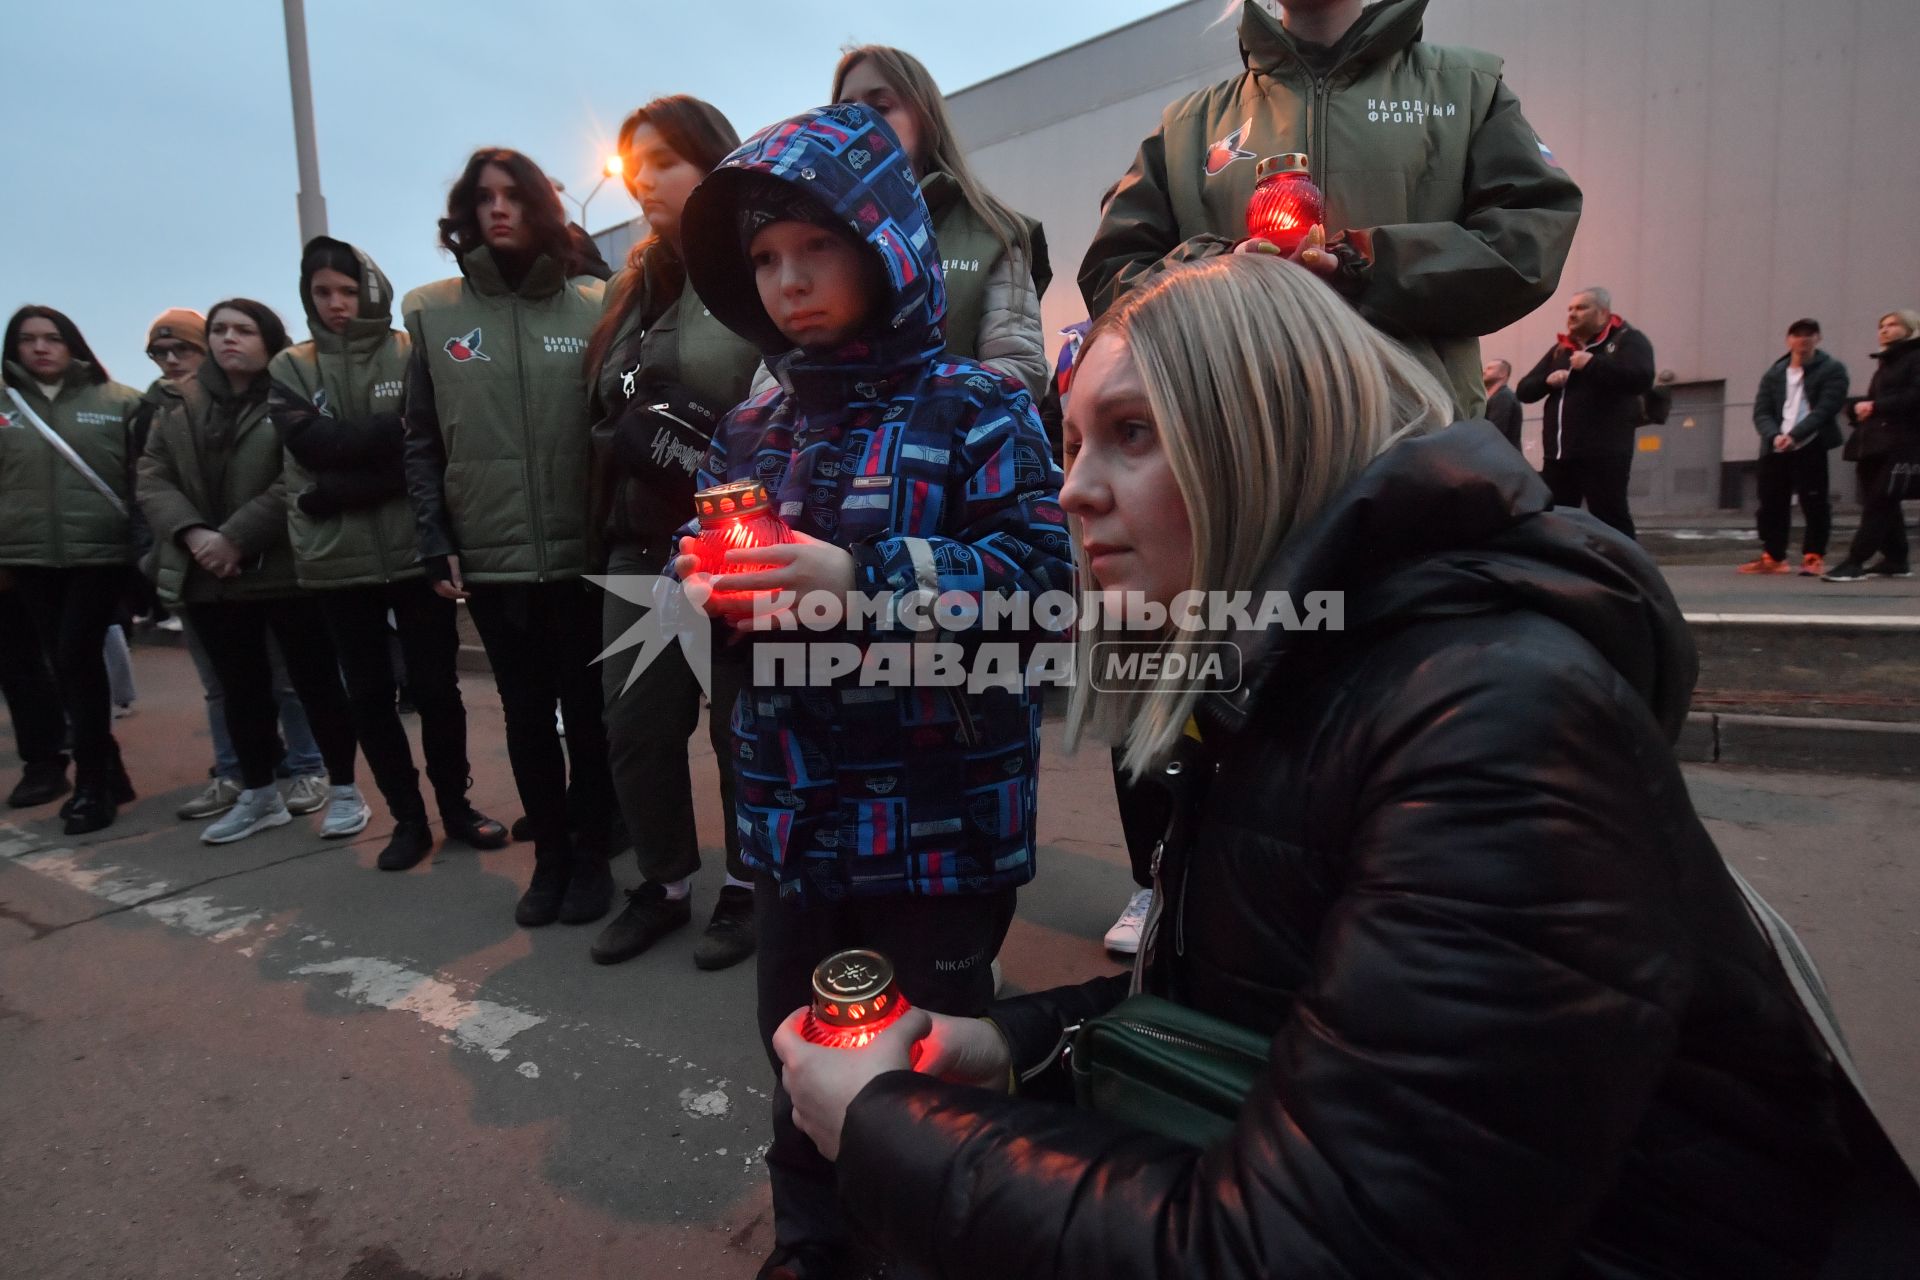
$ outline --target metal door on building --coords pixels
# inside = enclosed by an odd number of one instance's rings
[[[1666,424],[1651,424],[1639,429],[1629,489],[1630,504],[1636,514],[1685,514],[1715,511],[1719,506],[1725,382],[1713,381],[1669,385],[1674,400]]]

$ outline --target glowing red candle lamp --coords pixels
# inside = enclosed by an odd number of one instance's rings
[[[812,978],[813,995],[809,1011],[803,1022],[802,1034],[809,1042],[827,1047],[856,1049],[865,1047],[906,1012],[909,1005],[899,991],[890,960],[876,951],[847,949],[830,957],[815,968]]]
[[[1324,197],[1309,175],[1307,154],[1285,153],[1260,160],[1256,168],[1256,185],[1248,205],[1247,224],[1249,237],[1267,239],[1288,255],[1295,253],[1313,226],[1325,222]]]
[[[699,524],[696,552],[700,571],[716,576],[769,566],[725,561],[726,552],[746,548],[758,548],[792,541],[791,531],[774,511],[770,497],[761,482],[746,479],[702,490],[693,497]]]

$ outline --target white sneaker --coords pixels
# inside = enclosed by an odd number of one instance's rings
[[[226,777],[214,777],[204,791],[178,808],[177,816],[181,821],[204,820],[217,817],[231,810],[237,802],[243,790],[238,783]]]
[[[209,844],[223,844],[238,841],[260,830],[289,823],[292,816],[277,789],[270,787],[243,791],[232,809],[202,832],[202,841]]]
[[[1130,955],[1138,953],[1145,923],[1152,900],[1152,889],[1135,890],[1120,916],[1104,936],[1104,945],[1108,951]]]
[[[371,809],[355,785],[329,787],[329,799],[320,834],[325,839],[336,839],[354,835],[365,829],[371,819]]]
[[[287,809],[292,813],[302,815],[310,814],[318,811],[328,803],[330,789],[326,776],[319,774],[311,774],[295,777],[288,788],[285,801]]]

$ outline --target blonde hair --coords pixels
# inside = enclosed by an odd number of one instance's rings
[[[1909,338],[1920,335],[1920,312],[1912,309],[1897,309],[1883,314],[1879,319],[1883,321],[1890,316],[1898,320],[1907,330]]]
[[[1229,255],[1170,269],[1128,294],[1090,330],[1079,361],[1101,340],[1127,342],[1192,529],[1189,589],[1205,592],[1249,591],[1289,533],[1311,523],[1372,460],[1404,438],[1442,427],[1453,419],[1452,397],[1410,354],[1375,330],[1308,271],[1269,255]],[[1068,708],[1067,743],[1072,748],[1084,734],[1124,747],[1122,765],[1135,778],[1165,760],[1182,735],[1201,694],[1150,689],[1102,693],[1089,684],[1095,643],[1139,638],[1105,624],[1078,634],[1078,671]],[[1169,657],[1179,652],[1190,670],[1203,645],[1233,638],[1230,633],[1167,627],[1156,637]],[[1075,544],[1076,563],[1083,586],[1093,582],[1083,551]]]
[[[955,181],[963,199],[1010,255],[1017,250],[1030,275],[1034,253],[1024,217],[992,195],[974,176],[966,160],[939,89],[927,68],[915,56],[891,46],[863,45],[845,49],[832,77],[831,101],[840,101],[847,76],[863,61],[872,61],[887,84],[902,98],[920,121],[924,160],[915,159],[921,180],[938,171]]]

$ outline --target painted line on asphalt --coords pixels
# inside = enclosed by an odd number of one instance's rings
[[[463,980],[427,973],[382,957],[320,954],[307,959],[287,955],[288,974],[313,980],[346,979],[330,984],[342,997],[367,1006],[411,1015],[439,1031],[446,1042],[500,1063],[515,1055],[508,1043],[535,1027],[547,1025],[550,1031],[584,1031],[623,1052],[636,1053],[699,1079],[697,1086],[679,1090],[680,1109],[697,1119],[724,1117],[733,1109],[729,1088],[767,1101],[769,1093],[720,1077],[688,1058],[649,1047],[637,1040],[585,1023],[565,1023],[516,1005],[463,994]],[[339,943],[306,925],[289,926],[267,919],[265,912],[227,905],[208,895],[178,896],[196,884],[176,888],[167,881],[90,857],[70,847],[50,845],[33,831],[0,823],[0,860],[112,904],[116,909],[72,923],[83,924],[122,914],[136,914],[253,958],[277,938],[288,951],[337,952]],[[539,1064],[522,1060],[512,1070],[529,1081],[542,1078]]]

